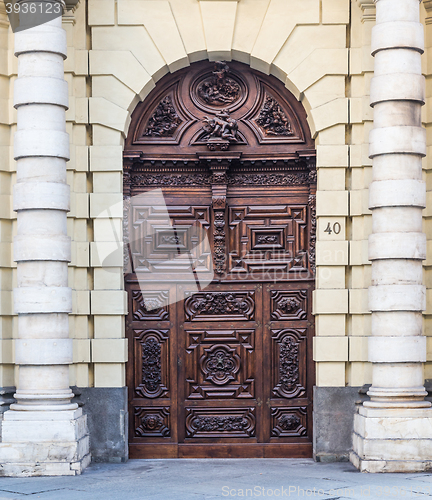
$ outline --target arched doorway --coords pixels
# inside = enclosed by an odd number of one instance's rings
[[[279,81],[239,63],[201,62],[163,78],[145,101],[134,110],[124,152],[125,234],[126,287],[129,303],[127,322],[129,353],[127,372],[130,412],[130,458],[209,457],[303,457],[312,455],[312,388],[314,384],[312,294],[315,270],[315,201],[316,185],[315,152],[304,109]]]

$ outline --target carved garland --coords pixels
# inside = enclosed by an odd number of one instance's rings
[[[280,345],[280,357],[279,361],[280,383],[285,392],[292,392],[299,382],[299,345],[290,337],[286,336],[282,341]]]
[[[149,337],[142,346],[142,383],[144,387],[149,394],[157,394],[160,389],[162,381],[161,354],[161,345],[155,338]]]

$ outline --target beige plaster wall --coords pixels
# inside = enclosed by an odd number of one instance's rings
[[[123,273],[121,251],[107,269],[100,260],[117,248],[118,243],[106,235],[107,219],[99,214],[112,206],[112,222],[120,235],[122,220],[122,149],[133,109],[151,90],[162,76],[199,60],[234,59],[277,77],[305,106],[316,143],[318,178],[317,207],[317,279],[314,303],[316,330],[314,357],[317,362],[317,386],[359,386],[370,382],[371,367],[367,361],[367,337],[371,330],[366,296],[370,280],[370,264],[367,258],[367,242],[371,221],[368,205],[368,187],[371,177],[371,162],[368,157],[368,135],[372,125],[372,111],[369,106],[369,86],[373,71],[373,60],[370,54],[370,36],[375,14],[373,0],[87,0],[82,0],[75,12],[64,16],[64,26],[68,35],[68,57],[65,68],[70,97],[67,125],[71,140],[71,160],[67,166],[73,195],[68,229],[73,241],[73,259],[70,266],[70,285],[74,290],[74,310],[71,316],[71,335],[74,339],[74,364],[71,368],[71,386],[119,387],[125,385],[124,364],[127,358],[125,331],[126,295],[123,289]],[[1,301],[0,386],[14,385],[12,288],[14,277],[11,247],[15,215],[11,208],[11,186],[14,180],[14,164],[11,144],[16,120],[11,101],[13,79],[16,74],[16,61],[12,54],[13,38],[4,15],[0,24],[0,95],[9,97],[0,99],[0,208],[0,287]],[[425,229],[432,240],[431,211],[425,210]],[[425,325],[426,333],[432,337],[429,299]],[[324,230],[337,222],[341,227],[340,234],[329,234]],[[432,47],[432,28],[426,19],[427,47]],[[425,267],[426,282],[432,287],[429,257]],[[432,48],[427,48],[424,64],[426,73]],[[429,192],[432,186],[425,160],[425,173]],[[432,378],[432,364],[426,364],[426,378]],[[424,111],[425,123],[429,132],[428,103]],[[427,93],[429,101],[432,89],[428,76]],[[432,343],[428,355],[432,361]]]

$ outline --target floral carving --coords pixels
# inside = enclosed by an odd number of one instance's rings
[[[182,174],[169,173],[165,174],[147,172],[142,174],[133,175],[133,184],[140,186],[205,186],[210,184],[211,175],[209,174],[194,173]]]
[[[217,416],[205,417],[199,416],[193,420],[192,424],[196,430],[203,431],[241,431],[248,427],[249,423],[248,420],[241,416]]]
[[[312,273],[315,273],[316,261],[316,195],[309,195],[308,203],[310,210],[311,226],[309,246],[309,261]]]
[[[159,342],[154,337],[149,337],[142,346],[142,383],[145,389],[150,393],[157,393],[160,388],[162,380],[161,378],[162,374],[161,363],[161,347]]]
[[[231,78],[228,77],[229,67],[225,62],[217,61],[216,60],[214,70],[211,77],[206,79],[198,86],[197,91],[198,96],[207,104],[215,106],[231,104],[240,98],[240,87],[238,83]]]
[[[267,95],[264,104],[256,121],[259,126],[264,129],[267,135],[280,136],[292,136],[293,134],[289,121],[281,107],[275,99]]]
[[[148,122],[147,127],[144,133],[145,136],[156,137],[167,137],[172,136],[180,124],[181,120],[174,107],[170,96],[167,96],[162,99],[150,118]]]
[[[230,175],[227,182],[231,185],[273,185],[304,185],[309,183],[309,173],[305,172],[301,172],[297,173],[271,173],[249,174],[245,174],[241,173]]]
[[[238,371],[240,367],[240,357],[234,352],[230,352],[230,350],[223,346],[221,346],[216,348],[213,352],[209,352],[201,359],[202,371],[207,375],[206,379],[217,385],[223,385],[234,379],[234,376]]]
[[[241,313],[248,310],[249,306],[248,302],[241,298],[236,298],[235,295],[229,292],[219,292],[217,293],[208,293],[202,298],[197,298],[194,305],[194,309],[200,313],[204,312],[208,314],[216,315],[220,314]]]
[[[219,275],[223,275],[225,271],[226,260],[225,237],[225,210],[214,210],[214,230],[213,234],[214,246],[214,257],[215,273]]]
[[[257,238],[257,243],[260,244],[275,244],[279,243],[279,239],[278,235],[258,235]]]
[[[297,343],[289,336],[285,336],[280,345],[280,354],[279,365],[280,383],[281,387],[287,392],[291,392],[296,387],[299,382],[299,348]]]
[[[290,414],[285,414],[280,417],[278,423],[280,428],[285,431],[294,430],[301,424],[300,420],[297,416]]]

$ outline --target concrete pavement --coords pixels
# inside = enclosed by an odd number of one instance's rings
[[[310,459],[227,459],[183,460],[132,460],[124,464],[92,464],[81,476],[67,477],[0,478],[0,500],[13,499],[72,500],[203,500],[248,498],[314,498],[331,500],[342,499],[358,499],[423,498],[432,497],[432,473],[400,474],[360,474],[350,463],[316,463]]]

